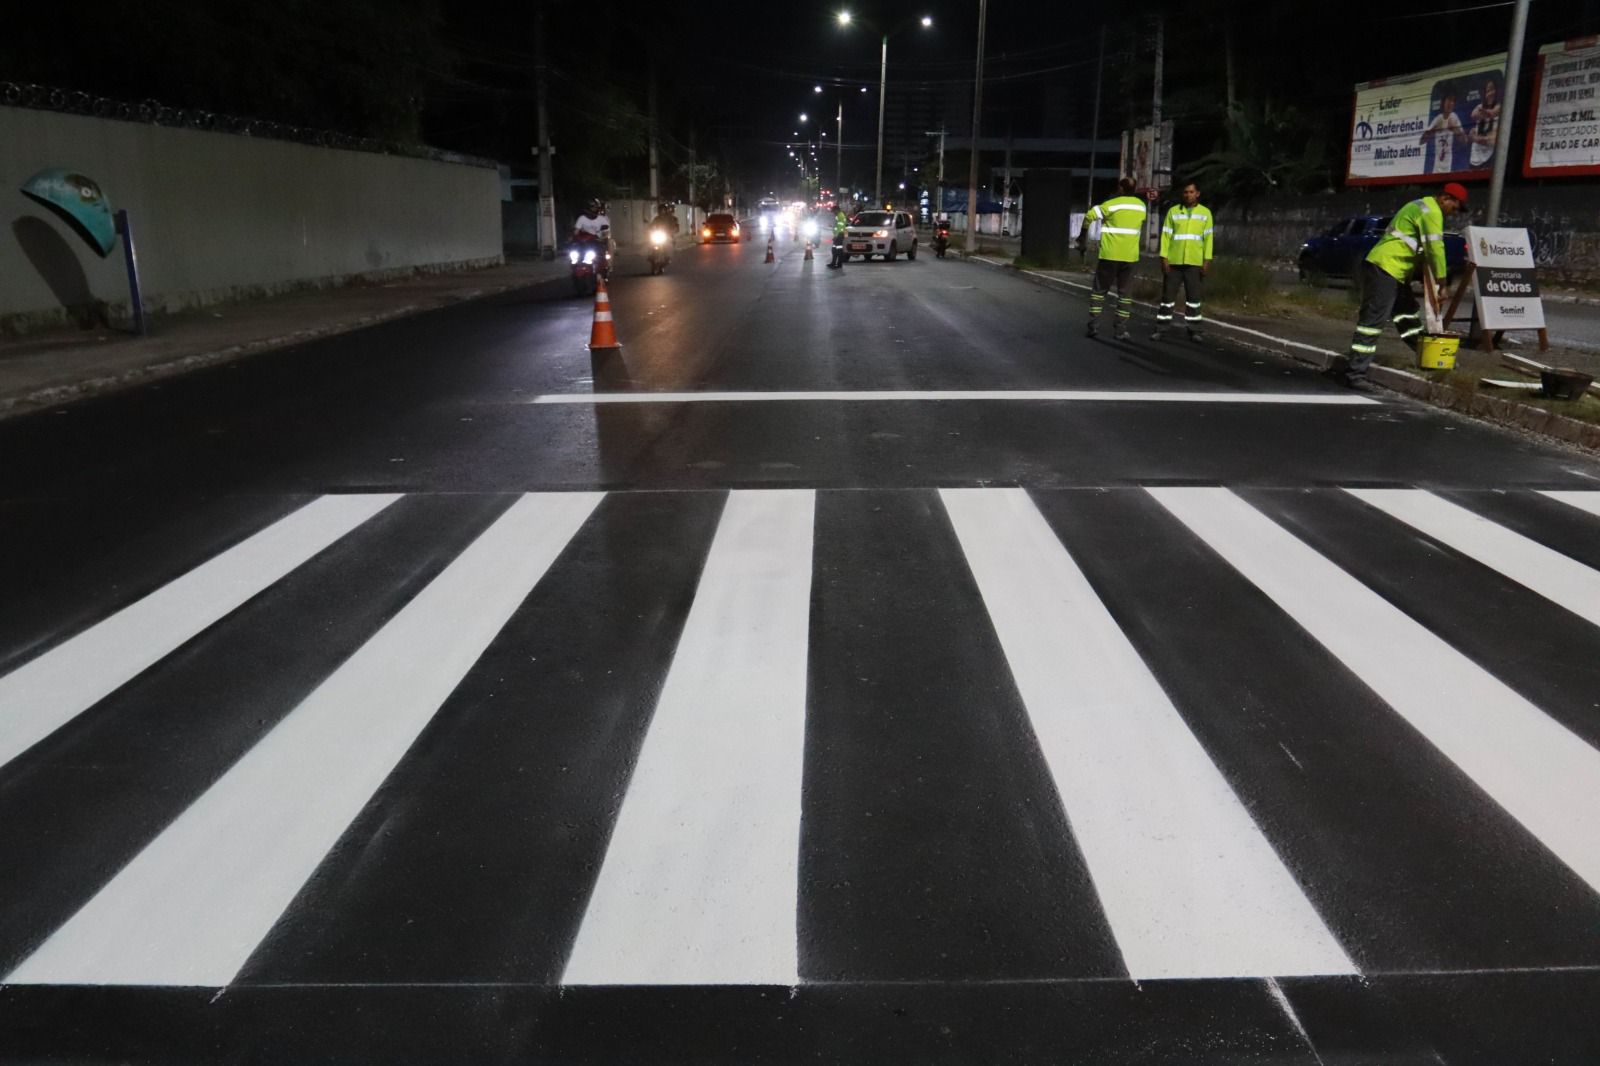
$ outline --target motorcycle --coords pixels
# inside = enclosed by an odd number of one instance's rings
[[[950,241],[950,227],[948,223],[940,223],[936,225],[932,242],[936,256],[940,258],[944,257]]]
[[[608,247],[609,242],[603,238],[581,233],[570,247],[568,254],[574,291],[578,296],[593,296],[602,277],[608,284],[611,276],[612,254]]]
[[[664,227],[653,227],[649,234],[650,250],[648,254],[648,261],[652,276],[663,273],[671,259],[672,249],[672,236]]]

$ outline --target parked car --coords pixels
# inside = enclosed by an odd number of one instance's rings
[[[863,211],[850,220],[846,233],[846,251],[849,256],[869,259],[873,254],[882,255],[886,261],[892,261],[903,252],[908,259],[915,259],[918,243],[917,231],[912,217],[908,212]]]
[[[1352,277],[1373,246],[1387,232],[1390,216],[1356,216],[1341,219],[1322,234],[1308,238],[1302,245],[1296,258],[1301,281],[1312,281],[1319,277]],[[1455,275],[1462,269],[1467,259],[1465,239],[1459,234],[1446,233],[1444,239],[1449,275]]]
[[[701,227],[699,233],[699,243],[704,244],[715,242],[726,242],[735,243],[740,240],[741,228],[732,214],[710,214]]]

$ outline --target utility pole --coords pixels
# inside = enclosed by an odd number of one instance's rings
[[[1489,226],[1499,225],[1500,212],[1508,154],[1511,146],[1509,131],[1515,115],[1517,83],[1519,79],[1529,0],[1517,0],[1513,15],[1503,99],[1495,149],[1493,169],[1485,222]]]
[[[697,202],[696,191],[696,164],[695,131],[691,124],[689,132],[689,141],[688,145],[689,159],[688,182],[690,209],[690,226],[691,232],[698,223],[694,216]]]
[[[1234,40],[1231,14],[1224,14],[1224,44],[1226,91],[1226,103],[1228,114],[1232,115],[1237,105],[1235,56],[1234,51]]]
[[[542,2],[536,0],[535,23],[537,121],[539,145],[539,230],[541,259],[552,260],[556,253],[555,243],[556,238],[555,203],[553,192],[552,156],[547,111],[547,70],[545,59],[544,11]]]
[[[648,122],[649,186],[652,212],[660,204],[658,149],[658,121],[656,64],[653,56],[650,62],[650,71],[648,91]]]
[[[883,203],[882,190],[883,142],[886,89],[887,34],[883,34],[881,42],[880,78],[880,96],[878,112],[877,151],[875,181],[875,206],[881,207]]]
[[[1152,131],[1151,179],[1153,188],[1159,188],[1163,147],[1162,130],[1162,108],[1164,61],[1164,16],[1157,14],[1155,20]],[[1155,252],[1159,250],[1159,226],[1153,223],[1152,215],[1147,214],[1145,222],[1146,228],[1146,244],[1149,251]]]
[[[842,96],[838,103],[836,119],[836,177],[834,190],[836,207],[839,205],[841,197],[842,171],[842,152],[843,148],[842,125]]]
[[[925,131],[926,135],[938,137],[938,152],[937,177],[935,199],[932,213],[935,218],[942,212],[944,199],[943,187],[945,174],[944,169],[945,137],[949,131],[942,128],[936,131]]]
[[[977,211],[978,207],[977,186],[979,140],[981,121],[981,96],[987,0],[980,0],[978,36],[974,93],[971,149],[969,159],[969,171],[967,229],[965,248],[967,254],[974,254],[977,249]]]
[[[1106,27],[1103,22],[1100,33],[1099,55],[1095,88],[1095,99],[1092,123],[1091,142],[1089,157],[1089,173],[1087,179],[1086,207],[1085,213],[1092,209],[1094,202],[1094,191],[1093,187],[1097,158],[1097,150],[1101,108],[1101,97],[1106,39]]]

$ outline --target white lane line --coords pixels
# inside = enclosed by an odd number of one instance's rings
[[[1457,504],[1419,489],[1346,489],[1357,498],[1508,577],[1593,624],[1600,626],[1600,572],[1544,545],[1504,527]]]
[[[218,987],[230,983],[314,870],[601,499],[598,493],[559,493],[524,496],[138,855],[5,980],[9,983]]]
[[[1600,753],[1444,641],[1228,490],[1217,488],[1151,488],[1146,490],[1350,668],[1370,688],[1593,888],[1600,892]]]
[[[981,592],[1129,973],[1136,979],[1355,973],[1355,968],[1024,490],[955,489],[940,492]]]
[[[1548,497],[1600,517],[1600,491],[1590,490],[1543,490],[1542,494]]]
[[[797,931],[799,840],[815,494],[811,490],[733,491],[728,501],[562,981],[568,985],[751,984],[792,985],[798,982]]]
[[[0,678],[0,767],[11,760],[400,498],[393,494],[323,496]]]
[[[872,391],[866,390],[837,391],[751,392],[654,392],[542,394],[527,402],[537,405],[634,404],[760,402],[938,402],[963,401],[1202,403],[1226,404],[1356,406],[1377,404],[1375,400],[1359,395],[1336,393],[1293,393],[1196,391],[1043,390]]]

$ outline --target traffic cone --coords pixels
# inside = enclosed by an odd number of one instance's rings
[[[597,282],[591,337],[588,347],[591,351],[619,349],[621,345],[616,336],[607,288],[603,278],[597,276]]]
[[[814,259],[813,250],[813,245],[811,241],[807,240],[804,251],[804,261],[811,261]]]
[[[774,263],[775,259],[773,237],[769,235],[769,239],[767,243],[766,253],[764,263]]]

